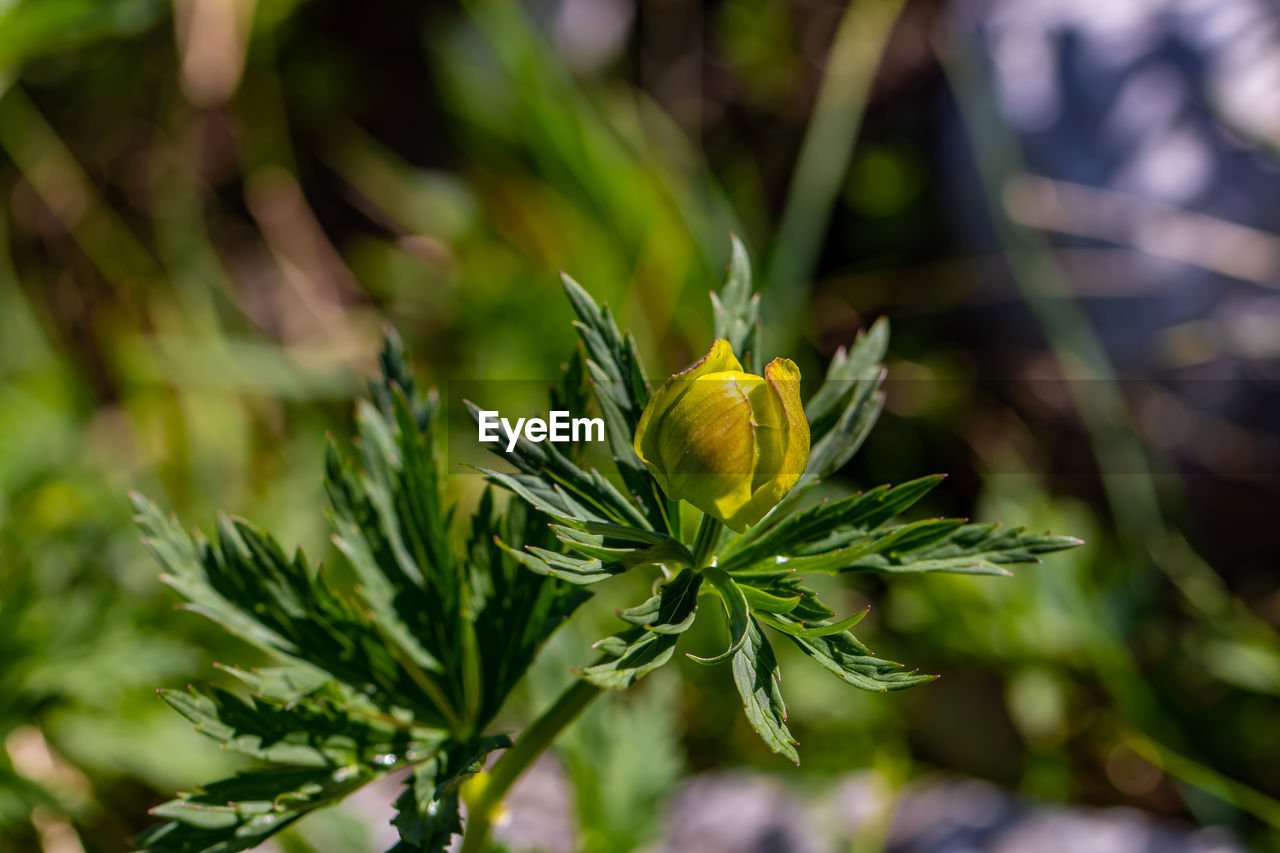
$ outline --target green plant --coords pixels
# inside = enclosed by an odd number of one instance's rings
[[[133,498],[148,543],[167,569],[165,578],[195,609],[284,661],[284,666],[251,672],[231,669],[255,695],[247,699],[223,690],[161,693],[207,736],[263,764],[156,808],[165,820],[139,840],[145,850],[226,853],[251,847],[303,815],[397,769],[412,768],[397,804],[398,851],[442,851],[462,828],[461,801],[468,807],[463,851],[486,850],[489,827],[513,781],[603,689],[624,688],[670,660],[705,596],[722,604],[731,639],[725,652],[700,662],[729,664],[749,720],[770,748],[797,762],[767,628],[851,685],[878,693],[914,686],[934,679],[876,656],[850,631],[867,611],[840,620],[801,579],[802,573],[917,572],[1008,574],[1005,566],[1078,544],[1080,540],[952,519],[896,520],[942,479],[935,476],[806,505],[806,495],[853,456],[880,413],[888,330],[883,320],[836,357],[805,410],[813,439],[808,466],[793,490],[757,523],[728,538],[720,521],[703,515],[692,534],[695,509],[668,498],[633,450],[633,437],[651,393],[635,343],[581,287],[564,278],[582,342],[552,392],[557,405],[580,411],[591,399],[603,415],[618,477],[609,478],[551,444],[520,440],[505,457],[515,472],[481,469],[490,482],[515,495],[502,514],[490,489],[466,524],[443,501],[435,439],[439,410],[435,396],[419,393],[397,337],[388,333],[380,379],[370,384],[372,401],[359,404],[356,452],[349,461],[331,444],[327,464],[327,487],[336,543],[359,580],[350,594],[298,553],[292,557],[244,520],[222,517],[215,541],[190,537],[143,498]],[[489,726],[543,642],[591,594],[584,587],[646,565],[660,569],[652,598],[618,613],[629,627],[597,643],[601,655],[514,742]],[[716,333],[760,373],[759,300],[752,294],[747,253],[736,239],[727,283],[713,298]],[[505,750],[488,773],[480,773],[489,752]]]

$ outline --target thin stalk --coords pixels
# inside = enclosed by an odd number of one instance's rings
[[[496,813],[512,785],[553,742],[566,727],[602,692],[601,688],[576,678],[575,683],[568,688],[553,705],[524,732],[514,744],[495,764],[486,783],[474,800],[468,803],[468,817],[461,853],[480,853],[484,848]]]
[[[473,799],[467,802],[468,816],[461,853],[481,853],[484,849],[495,817],[505,797],[516,781],[594,699],[602,693],[602,689],[582,680],[575,680],[546,712],[527,728],[515,743],[495,764],[486,782]],[[703,515],[694,542],[695,568],[702,569],[709,565],[725,526],[711,515]]]
[[[699,570],[709,565],[724,529],[723,523],[708,514],[703,514],[695,539],[694,550],[694,567]]]

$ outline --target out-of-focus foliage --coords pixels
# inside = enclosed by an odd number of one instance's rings
[[[553,376],[573,337],[554,305],[561,267],[590,282],[646,351],[663,353],[651,376],[688,363],[710,332],[702,302],[728,256],[722,235],[735,229],[765,262],[766,305],[791,312],[789,351],[807,376],[876,315],[894,316],[885,419],[830,493],[950,470],[949,488],[926,498],[930,514],[1012,518],[1082,536],[1089,546],[1002,584],[948,577],[823,588],[850,613],[868,598],[886,602],[862,623],[867,636],[890,633],[901,656],[948,678],[886,701],[857,694],[779,651],[806,766],[785,776],[800,785],[864,767],[891,786],[936,769],[973,774],[1056,801],[1132,805],[1161,816],[1232,828],[1258,849],[1275,845],[1280,674],[1271,508],[1275,506],[1274,371],[1274,213],[1265,194],[1277,147],[1263,103],[1274,17],[1256,0],[1144,5],[1144,12],[1106,17],[1103,4],[853,3],[734,0],[719,4],[602,2],[590,17],[578,2],[362,5],[333,2],[11,0],[0,12],[0,648],[0,847],[27,852],[75,837],[87,851],[120,849],[166,792],[235,769],[169,712],[147,687],[244,649],[192,619],[176,617],[130,527],[126,488],[152,493],[186,519],[227,506],[323,556],[322,496],[312,473],[326,427],[341,433],[384,317],[403,329],[430,380]],[[682,663],[683,685],[668,737],[693,771],[767,759],[716,675]],[[287,839],[293,850],[347,850],[364,846],[373,830],[338,820]],[[1131,409],[1134,429],[1080,416],[1091,405],[1058,381],[1084,362],[1099,399]],[[600,634],[637,591],[626,578],[600,597]],[[178,743],[208,763],[174,767],[163,758]],[[475,506],[479,478],[456,477],[448,486]],[[712,651],[722,638],[697,625],[690,638]],[[828,104],[821,132],[806,133],[816,103]],[[1080,330],[1098,332],[1104,346],[1081,348]],[[620,850],[653,826],[599,847]]]

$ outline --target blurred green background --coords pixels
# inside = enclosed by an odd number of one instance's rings
[[[1090,43],[1090,21],[1038,21],[1011,3],[794,0],[564,0],[354,4],[325,0],[0,0],[0,851],[123,851],[153,804],[232,765],[154,697],[154,688],[219,678],[214,661],[253,662],[252,653],[195,616],[178,612],[132,528],[124,492],[136,488],[206,529],[219,508],[241,514],[331,562],[319,480],[325,430],[345,434],[385,322],[401,330],[426,381],[551,378],[575,342],[555,272],[566,269],[635,331],[655,378],[691,362],[710,342],[708,291],[720,281],[734,231],[749,244],[766,305],[766,350],[790,355],[814,378],[835,349],[881,314],[893,319],[888,412],[835,491],[950,471],[927,511],[1033,525],[1086,538],[1088,545],[1006,580],[936,577],[849,581],[834,597],[874,605],[864,635],[880,653],[946,676],[934,685],[886,697],[855,692],[809,666],[783,664],[803,766],[782,765],[749,731],[723,673],[685,665],[593,710],[559,750],[578,847],[605,852],[656,843],[688,777],[750,769],[799,799],[860,779],[862,817],[825,831],[822,849],[943,850],[893,830],[894,805],[933,778],[977,778],[1054,808],[1130,806],[1181,832],[1219,826],[1246,849],[1280,849],[1280,606],[1275,538],[1279,434],[1275,126],[1249,124],[1205,68],[1265,66],[1275,51],[1183,40],[1168,28]],[[614,588],[550,648],[509,718],[513,729],[542,707],[633,592]],[[356,806],[286,833],[283,850],[370,850],[385,814]],[[1207,156],[1214,167],[1199,191],[1172,197],[1128,174],[1180,175]],[[1200,129],[1200,160],[1158,147],[1185,126]],[[1105,83],[1155,79],[1129,103]],[[1049,122],[1027,124],[1025,109],[1057,100]],[[469,506],[480,484],[459,475],[456,493]],[[1030,94],[1009,84],[1038,74],[1050,83]],[[1098,111],[1125,118],[1125,133],[1092,118]],[[1170,91],[1192,104],[1161,118]]]

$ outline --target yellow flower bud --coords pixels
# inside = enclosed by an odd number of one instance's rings
[[[704,358],[685,371],[675,374],[656,392],[641,415],[634,440],[635,451],[671,500],[685,500],[738,533],[758,521],[790,491],[807,466],[810,447],[809,429],[800,398],[798,367],[789,359],[777,358],[765,367],[764,378],[744,371],[726,340],[718,339]]]

